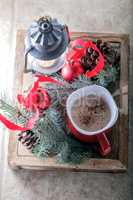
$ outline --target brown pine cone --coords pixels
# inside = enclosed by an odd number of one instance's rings
[[[116,59],[116,50],[115,52],[114,48],[112,48],[111,44],[107,42],[102,42],[102,40],[97,40],[96,43],[97,48],[100,50],[106,61],[110,64],[115,63],[113,62],[117,62]]]
[[[97,40],[96,43],[97,48],[100,50],[103,55],[107,55],[106,54],[111,52],[113,50],[110,44],[106,42],[102,42],[102,40]]]
[[[87,48],[86,53],[86,55],[85,56],[81,58],[81,62],[82,66],[86,69],[84,70],[90,70],[94,69],[97,64],[99,60],[99,53],[92,48],[90,47],[91,48]]]
[[[31,131],[30,130],[28,131],[19,133],[18,138],[18,139],[23,145],[27,147],[27,149],[33,150],[31,149],[39,142],[39,138]]]

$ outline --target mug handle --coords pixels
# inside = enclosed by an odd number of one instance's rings
[[[108,155],[111,151],[111,146],[109,141],[105,133],[100,133],[102,134],[97,134],[96,136],[100,146],[99,150],[101,155],[104,156]]]

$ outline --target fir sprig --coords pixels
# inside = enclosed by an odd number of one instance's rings
[[[50,154],[54,155],[57,158],[58,162],[69,163],[77,164],[81,162],[81,160],[87,156],[88,157],[92,157],[93,155],[92,147],[88,145],[87,147],[81,143],[79,142],[68,133],[69,132],[66,126],[66,124],[59,111],[50,108],[46,111],[44,116],[38,120],[38,122],[35,128],[40,130],[40,142],[33,148],[32,152],[38,157],[46,157]],[[37,133],[36,130],[35,133]]]
[[[119,73],[119,68],[117,68],[117,67],[113,65],[114,66],[111,66],[107,64],[106,64],[104,69],[94,78],[94,82],[99,85],[100,85],[109,89],[110,88],[110,84],[117,82],[115,81],[118,80],[120,73],[119,75],[120,71]]]
[[[6,100],[0,99],[0,113],[3,114],[9,119],[13,122],[17,124],[25,125],[29,118],[31,118],[32,114],[32,111],[27,112],[24,108],[18,108],[17,105],[13,106],[6,102],[4,101]]]

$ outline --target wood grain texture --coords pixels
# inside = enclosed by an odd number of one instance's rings
[[[17,133],[11,133],[9,138],[8,161],[10,166],[14,169],[21,168],[41,170],[59,170],[63,169],[64,170],[79,171],[112,172],[123,172],[126,170],[128,161],[128,101],[128,64],[129,46],[128,35],[120,34],[112,34],[90,33],[86,33],[76,32],[72,34],[72,39],[81,38],[85,40],[90,39],[96,38],[115,43],[120,43],[121,49],[121,62],[120,83],[118,86],[118,94],[115,98],[120,109],[119,118],[109,137],[111,141],[112,145],[112,154],[104,159],[93,159],[85,160],[82,164],[78,165],[74,165],[62,164],[57,163],[55,159],[50,157],[44,160],[41,160],[35,157],[26,150],[25,147],[18,143],[17,138]],[[22,91],[25,79],[24,66],[24,44],[25,30],[20,30],[17,32],[16,51],[16,59],[14,81],[14,100],[17,93]]]

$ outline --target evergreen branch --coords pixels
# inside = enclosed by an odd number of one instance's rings
[[[31,112],[27,112],[25,109],[21,109],[21,111],[17,106],[13,106],[7,103],[2,99],[0,99],[0,112],[3,114],[9,119],[15,123],[18,124],[24,125],[31,116]]]
[[[49,153],[50,154],[56,155],[57,160],[60,162],[71,163],[75,164],[81,162],[81,160],[87,156],[92,156],[92,152],[91,147],[86,147],[75,139],[69,134],[67,134],[67,129],[64,121],[60,113],[60,112],[50,108],[46,111],[44,116],[40,119],[38,121],[36,128],[40,130],[40,142],[33,148],[32,152],[36,155],[40,157],[47,157]]]

